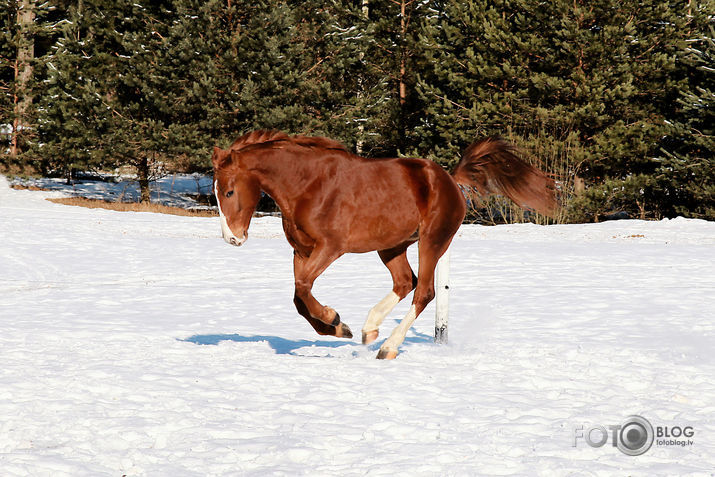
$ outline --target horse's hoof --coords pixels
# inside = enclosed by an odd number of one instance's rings
[[[362,334],[362,341],[363,345],[368,345],[374,342],[377,338],[379,334],[379,330],[374,330],[367,332],[363,331]]]
[[[341,322],[337,327],[336,333],[335,336],[338,337],[344,338],[348,338],[348,339],[353,337],[353,335],[350,329],[346,324]]]
[[[382,359],[391,360],[396,358],[398,354],[398,352],[394,350],[387,349],[383,349],[381,348],[378,353],[377,355],[377,359]]]

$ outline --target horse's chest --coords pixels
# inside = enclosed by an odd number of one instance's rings
[[[315,246],[315,239],[302,230],[295,222],[284,217],[283,220],[283,226],[286,237],[290,245],[301,255],[306,257],[310,255]]]

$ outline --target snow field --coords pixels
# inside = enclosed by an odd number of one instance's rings
[[[359,344],[359,331],[368,312],[391,288],[390,276],[375,253],[342,257],[319,279],[313,292],[323,303],[334,307],[357,335],[352,341],[317,336],[293,307],[292,251],[283,237],[279,218],[254,219],[247,244],[237,249],[222,242],[218,218],[193,218],[66,207],[43,200],[54,193],[10,190],[0,176],[0,475],[161,475],[184,476],[227,475],[715,475],[715,223],[682,219],[657,222],[627,221],[598,224],[541,227],[530,225],[462,228],[452,246],[449,346],[433,345],[434,308],[432,304],[416,322],[395,362],[374,360],[378,347],[410,306],[405,299],[382,325],[380,339],[368,348]],[[631,414],[643,415],[655,425],[691,425],[695,430],[692,447],[657,446],[638,457],[628,457],[610,445],[593,449],[582,441],[574,448],[574,426],[618,424]],[[415,246],[409,258],[416,265]]]

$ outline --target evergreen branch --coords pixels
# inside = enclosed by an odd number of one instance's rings
[[[462,110],[469,111],[469,108],[468,108],[453,101],[445,97],[440,95],[433,91],[432,90],[432,95],[457,107]]]
[[[334,55],[329,55],[327,56],[322,58],[316,63],[314,65],[304,72],[304,74],[308,75],[309,74],[316,68],[325,60],[332,57]]]

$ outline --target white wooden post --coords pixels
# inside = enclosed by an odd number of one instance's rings
[[[436,296],[435,331],[435,342],[441,344],[446,344],[448,341],[448,318],[449,296],[449,282],[450,252],[448,248],[447,250],[439,260],[436,267],[436,283],[435,292]]]

